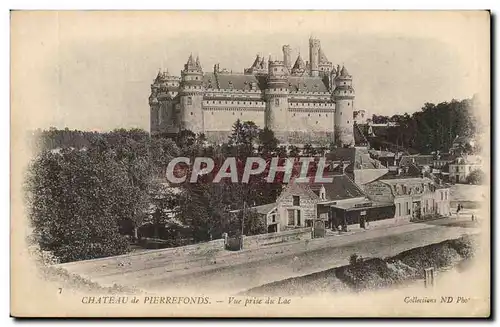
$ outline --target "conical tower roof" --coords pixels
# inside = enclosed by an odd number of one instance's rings
[[[292,69],[293,70],[300,70],[305,69],[306,66],[302,58],[301,57],[300,52],[299,54]]]
[[[261,63],[261,59],[259,54],[257,54],[255,59],[251,67],[258,67]]]
[[[321,48],[319,50],[319,62],[321,63],[325,63],[329,62],[328,59]]]
[[[340,72],[340,75],[344,77],[349,76],[350,76],[346,68],[344,67],[346,66],[343,66]]]
[[[187,64],[187,65],[192,66],[196,63],[194,62],[192,54],[191,53],[188,59]]]

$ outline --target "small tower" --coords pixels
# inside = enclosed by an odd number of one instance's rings
[[[286,143],[288,138],[288,96],[289,92],[288,87],[288,76],[286,68],[283,61],[274,61],[270,59],[268,65],[267,89],[265,91],[266,104],[265,119],[265,126],[273,131],[280,142]]]
[[[319,76],[319,58],[320,44],[320,40],[316,39],[315,39],[311,37],[309,41],[309,55],[310,71],[310,75],[316,77],[314,76]]]
[[[203,82],[203,73],[198,56],[194,61],[192,55],[190,55],[184,69],[181,73],[181,83],[179,92],[180,98],[180,129],[185,129],[190,130],[195,133],[204,133],[203,118],[203,112],[202,103],[204,91]]]
[[[353,115],[353,102],[355,97],[355,93],[352,84],[352,77],[348,72],[346,68],[343,66],[335,79],[335,89],[333,93],[335,104],[334,131],[335,137],[335,142],[338,146],[343,147],[354,146]]]

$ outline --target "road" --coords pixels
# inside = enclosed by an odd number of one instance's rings
[[[308,274],[347,264],[351,254],[355,253],[364,257],[383,257],[392,256],[409,249],[443,241],[447,239],[456,238],[464,234],[479,232],[478,225],[469,223],[471,215],[465,215],[459,218],[448,218],[425,223],[413,223],[358,232],[351,235],[331,236],[326,238],[272,246],[257,250],[239,252],[229,255],[212,257],[213,262],[192,266],[187,263],[172,263],[165,258],[156,260],[154,265],[147,268],[122,270],[108,270],[85,276],[102,285],[116,284],[137,287],[152,293],[180,290],[199,294],[201,290],[208,293],[224,290],[234,294],[267,283]],[[171,268],[173,264],[177,269]]]

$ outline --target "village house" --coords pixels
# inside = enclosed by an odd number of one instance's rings
[[[478,156],[464,156],[456,158],[453,162],[449,164],[449,178],[450,182],[457,183],[463,183],[467,182],[467,178],[473,171],[482,169],[482,159]]]
[[[286,185],[275,203],[267,204],[250,208],[256,212],[265,221],[269,233],[304,227],[312,227],[316,230],[324,230],[328,228],[337,229],[339,225],[344,230],[349,225],[359,224],[361,227],[365,227],[366,222],[390,218],[394,217],[394,203],[382,203],[374,201],[367,196],[360,187],[345,174],[334,173],[327,176],[333,178],[332,182],[322,183],[311,182],[305,183],[292,182]]]
[[[359,186],[345,174],[333,175],[333,183],[313,183],[308,185],[320,198],[317,207],[318,217],[322,219],[326,224],[326,228],[336,229],[340,226],[344,230],[350,225],[359,224],[362,228],[366,227],[367,222],[390,218],[394,216],[394,205],[390,203],[376,202],[369,198]]]
[[[394,218],[398,221],[407,221],[418,220],[427,216],[437,215],[448,216],[450,212],[449,187],[448,185],[437,184],[429,178],[423,177],[417,177],[393,176],[389,175],[367,184],[364,189],[368,196],[378,202],[393,203],[395,207],[395,211]]]

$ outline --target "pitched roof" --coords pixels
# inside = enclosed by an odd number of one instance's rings
[[[296,91],[319,92],[328,92],[328,86],[326,82],[322,77],[300,76],[301,77],[293,76],[288,76],[289,87],[290,91]]]
[[[252,74],[234,74],[220,73],[216,75],[212,72],[213,73],[205,73],[203,77],[203,83],[204,87],[208,88],[233,89],[250,90],[252,83],[256,83],[257,89],[261,89],[265,88],[265,77],[264,79]]]
[[[328,161],[339,161],[348,162],[352,163],[354,169],[373,169],[384,168],[382,164],[379,161],[372,158],[371,157],[367,149],[361,149],[353,147],[351,148],[338,148],[331,151],[325,155]]]
[[[421,178],[413,177],[404,178],[400,178],[384,179],[383,176],[378,180],[387,184],[392,185],[401,183],[412,184],[419,184],[424,182],[427,183],[432,183],[434,182],[430,179],[425,177]]]
[[[321,48],[319,50],[319,63],[327,63],[329,62],[326,56]]]
[[[306,66],[302,58],[301,57],[300,53],[299,53],[294,65],[292,69],[292,70],[296,70],[298,69],[303,70],[307,67]]]
[[[319,191],[323,186],[325,189],[325,193],[326,199],[334,201],[335,200],[340,200],[359,197],[364,197],[366,196],[362,190],[347,176],[344,174],[330,175],[333,177],[333,181],[330,183],[311,183],[307,184],[309,188],[314,191]]]
[[[369,143],[362,130],[358,125],[359,124],[354,123],[354,135],[355,145],[363,145],[365,146],[369,144]]]
[[[350,76],[346,68],[344,67],[346,66],[343,66],[340,72],[340,75],[344,77]]]
[[[250,209],[255,211],[260,214],[267,214],[278,206],[277,205],[276,203],[270,203],[268,204],[261,205],[259,206],[251,207]]]
[[[427,166],[432,165],[434,160],[434,156],[432,155],[409,155],[407,156],[402,156],[401,160],[400,161],[400,166],[404,166],[408,165],[411,163],[417,164],[415,165],[419,166]]]

